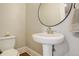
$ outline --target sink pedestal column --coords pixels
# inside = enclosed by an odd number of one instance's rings
[[[50,45],[44,44],[43,45],[43,56],[52,56],[53,54],[52,47],[53,49],[52,45],[48,44]]]
[[[49,30],[49,34],[47,33],[38,33],[31,35],[33,36],[33,40],[37,42],[42,44],[43,50],[43,56],[53,56],[55,51],[56,51],[55,46],[55,45],[63,42],[64,40],[64,35],[60,33],[54,32],[52,33],[54,34],[50,34],[50,33],[49,29],[48,32]]]

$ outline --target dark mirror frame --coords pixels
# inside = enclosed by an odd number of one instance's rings
[[[75,4],[71,3],[70,4],[69,11],[68,12],[64,18],[63,20],[58,23],[54,25],[47,25],[42,22],[39,14],[40,8],[42,4],[41,2],[38,8],[38,18],[41,24],[47,27],[53,27],[58,25],[65,21],[66,19],[69,15],[72,9],[72,6]]]

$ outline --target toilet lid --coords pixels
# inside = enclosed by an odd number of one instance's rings
[[[0,55],[3,56],[18,56],[18,51],[15,49],[10,49],[5,51]]]

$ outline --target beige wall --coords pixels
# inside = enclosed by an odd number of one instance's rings
[[[43,54],[42,53],[42,49],[41,44],[39,44],[33,41],[32,36],[33,33],[43,32],[41,30],[42,26],[39,22],[38,20],[37,13],[38,5],[40,4],[26,4],[27,16],[26,15],[27,21],[26,19],[27,23],[27,36],[26,36],[27,38],[26,42],[27,40],[27,46],[31,48],[39,53]]]
[[[42,54],[42,49],[41,44],[39,44],[33,41],[32,36],[32,34],[37,32],[41,32],[41,26],[38,20],[37,13],[38,5],[40,4],[0,4],[0,35],[4,35],[6,32],[10,32],[11,34],[16,35],[16,42],[15,47],[17,48],[25,46],[27,46],[38,52]]]
[[[16,48],[21,47],[26,45],[26,40],[25,42],[26,38],[26,30],[27,32],[26,27],[26,5],[24,4],[0,4],[0,35],[4,35],[6,32],[10,32],[12,35],[16,35],[16,46],[14,47],[18,47]]]
[[[38,32],[41,32],[46,30],[45,28],[47,28],[40,24],[40,22],[39,23],[38,16],[37,16],[38,14],[37,14],[37,11],[38,11],[38,6],[39,6],[39,4],[26,4],[26,9],[27,11],[26,12],[28,13],[26,14],[27,15],[26,18],[28,19],[26,21],[27,21],[27,40],[26,41],[27,41],[27,46],[38,52],[38,53],[42,54],[42,45],[38,43],[34,42],[32,38],[32,35],[33,33],[38,33]],[[61,5],[61,8],[63,8],[63,10],[62,9],[60,9],[60,11],[65,12],[63,11],[65,9],[62,7],[65,6],[63,4],[60,4]],[[64,16],[64,13],[60,14],[61,18]],[[63,5],[63,6],[62,5]],[[62,15],[62,16],[61,15]],[[49,18],[50,19],[50,18]],[[61,19],[60,20],[61,20]]]
[[[16,35],[16,46],[15,44],[16,48],[17,48],[25,46],[27,46],[32,49],[36,51],[41,54],[42,54],[42,45],[33,41],[32,36],[33,33],[36,33],[41,32],[45,30],[44,26],[41,25],[38,20],[37,13],[38,5],[40,4],[0,4],[0,35],[5,34],[3,33],[10,32],[12,34]]]
[[[32,36],[32,34],[38,32],[42,32],[42,25],[39,23],[37,16],[37,12],[38,4],[0,4],[0,35],[4,34],[6,32],[11,32],[11,34],[15,34],[17,37],[16,41],[16,45],[17,49],[19,47],[25,46],[25,45],[29,47],[42,54],[42,49],[41,44],[39,44],[33,41]],[[76,55],[74,56],[79,56],[79,51],[78,53],[79,49],[79,46],[78,48],[79,42],[79,33],[75,33],[75,34],[69,31],[70,29],[72,19],[73,11],[72,11],[69,17],[61,24],[53,28],[53,30],[64,34],[65,36],[65,40],[62,44],[56,45],[55,46],[56,52],[55,50],[55,55],[66,55],[64,54],[72,56]],[[44,31],[45,29],[45,28],[43,29]]]

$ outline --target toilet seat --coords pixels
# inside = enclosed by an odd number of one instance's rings
[[[15,49],[10,49],[5,51],[0,55],[3,56],[19,56],[19,54],[17,50]]]

